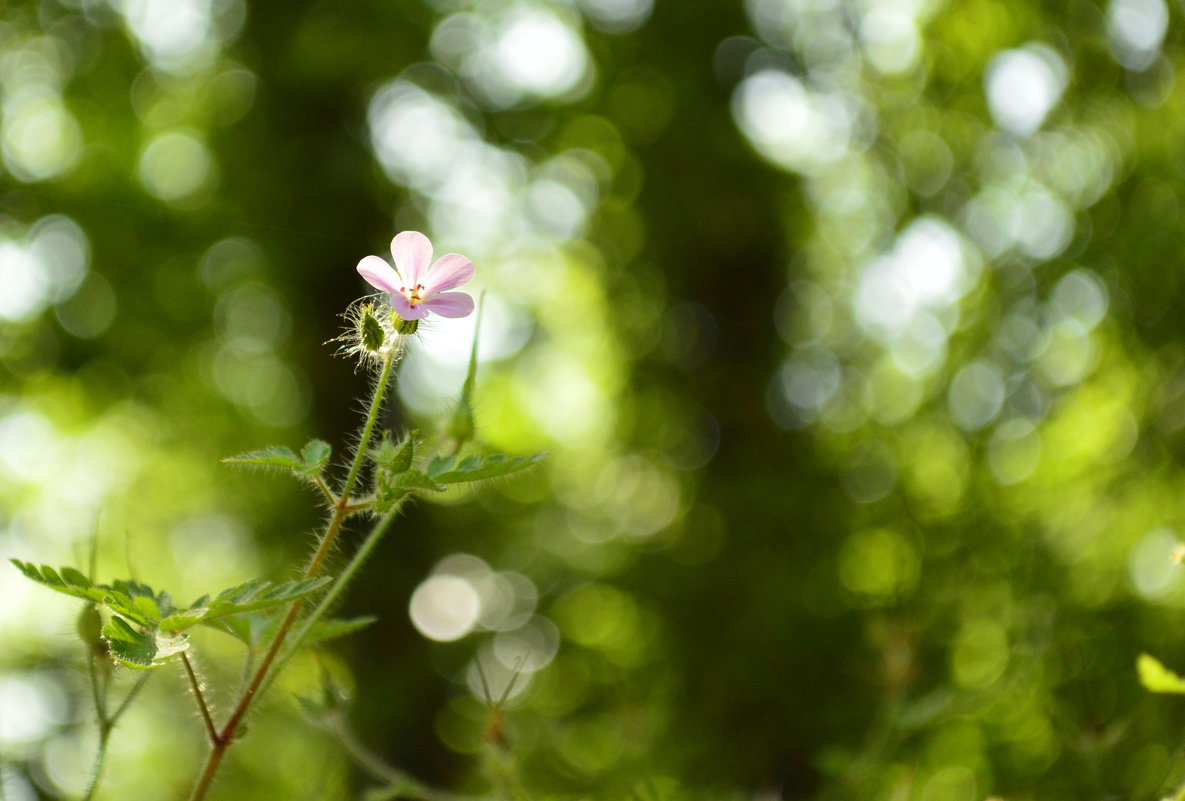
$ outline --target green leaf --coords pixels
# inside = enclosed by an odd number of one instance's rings
[[[82,574],[71,568],[62,568],[62,574],[73,579],[69,581],[47,566],[39,566],[14,559],[9,560],[29,579],[47,587],[79,599],[104,603],[109,595],[109,588],[94,585],[84,578],[85,584],[76,580]]]
[[[445,487],[430,478],[424,473],[418,470],[408,470],[394,477],[391,487],[395,489],[412,490],[443,491]]]
[[[254,649],[260,646],[267,631],[275,626],[277,616],[253,613],[240,613],[202,621],[202,623],[216,630],[229,634],[250,648]]]
[[[255,465],[280,469],[288,469],[298,476],[312,476],[320,473],[328,463],[331,453],[331,446],[322,440],[314,439],[305,444],[299,456],[289,448],[281,446],[270,446],[263,449],[251,451],[223,459],[223,463],[234,464]]]
[[[1185,679],[1170,670],[1149,654],[1145,653],[1139,656],[1137,663],[1137,668],[1140,680],[1144,687],[1150,691],[1160,693],[1185,693]]]
[[[319,474],[328,463],[332,450],[329,444],[319,439],[315,439],[308,442],[301,451],[301,457],[302,463],[300,467],[296,468],[296,472],[305,475],[312,475]]]
[[[236,456],[224,458],[222,462],[230,464],[247,464],[300,470],[303,466],[303,462],[291,449],[281,446],[270,446],[263,449],[245,452]]]
[[[441,484],[450,484],[484,480],[503,476],[518,472],[534,465],[545,457],[547,453],[538,453],[533,455],[515,457],[497,454],[487,456],[475,455],[459,459],[454,456],[436,456],[427,465],[424,472],[432,479]]]
[[[271,582],[259,580],[248,582],[225,590],[208,603],[208,609],[202,620],[204,622],[230,615],[281,605],[319,590],[332,581],[328,576],[319,578],[299,580],[276,585]]]
[[[158,624],[159,630],[166,632],[178,632],[202,622],[208,613],[208,609],[204,607],[196,607],[185,610],[181,610],[161,619]]]
[[[169,657],[186,649],[189,644],[184,636],[171,637],[152,630],[146,631],[139,630],[122,618],[116,615],[103,628],[102,633],[112,657],[122,664],[135,669],[146,669],[159,666]]]

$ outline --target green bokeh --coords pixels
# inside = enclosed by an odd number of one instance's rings
[[[1159,798],[1180,784],[1183,713],[1175,697],[1148,695],[1134,670],[1141,651],[1183,671],[1185,586],[1172,552],[1183,535],[1185,380],[1182,184],[1185,179],[1181,6],[1158,0],[959,3],[381,0],[284,4],[221,0],[8,0],[0,17],[0,556],[84,567],[97,540],[97,581],[136,577],[185,600],[254,578],[291,579],[321,521],[314,492],[278,477],[219,465],[231,453],[322,438],[345,451],[370,377],[335,351],[347,305],[369,291],[352,267],[407,228],[474,259],[486,300],[474,407],[480,440],[503,453],[551,452],[539,469],[410,508],[358,579],[340,613],[380,621],[293,665],[254,716],[210,797],[354,799],[381,785],[296,699],[318,695],[324,670],[350,699],[345,718],[359,745],[418,779],[456,792],[550,798],[1008,799]],[[6,799],[80,796],[95,743],[73,603],[0,570],[0,772]],[[116,732],[101,798],[182,796],[200,765],[204,737],[179,669],[162,668]],[[404,361],[383,427],[437,431],[461,392],[473,322],[435,319]],[[202,631],[192,645],[215,707],[225,714],[240,676],[236,644]],[[425,628],[414,600],[450,598],[478,615],[452,634]],[[492,711],[481,676],[506,700]]]

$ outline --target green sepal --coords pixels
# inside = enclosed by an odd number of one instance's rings
[[[385,344],[386,334],[382,325],[373,313],[373,304],[366,303],[361,306],[358,321],[358,335],[363,346],[368,352],[376,353],[380,351]]]
[[[509,456],[501,454],[485,455],[474,455],[461,458],[454,456],[438,456],[429,461],[424,471],[432,480],[440,484],[453,484],[484,480],[512,474],[528,468],[545,458],[546,453],[538,453],[528,456]]]
[[[1185,694],[1185,679],[1167,668],[1155,658],[1146,653],[1142,653],[1137,660],[1137,669],[1140,681],[1147,690],[1158,693],[1172,693]]]

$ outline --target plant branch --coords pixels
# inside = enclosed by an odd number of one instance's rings
[[[204,767],[190,796],[190,801],[199,801],[205,797],[226,751],[233,740],[239,725],[268,675],[269,670],[280,650],[291,627],[302,609],[305,599],[300,597],[292,602],[268,649],[221,731],[216,732]],[[395,359],[395,353],[391,352],[385,358],[380,375],[375,385],[368,413],[350,468],[339,497],[333,507],[333,513],[320,540],[318,548],[305,571],[304,578],[314,578],[319,574],[349,513],[350,496],[365,460]]]
[[[151,674],[149,671],[143,671],[132,688],[116,710],[109,719],[110,726],[113,727],[145,685]]]
[[[330,611],[400,512],[402,505],[401,499],[377,522],[336,580],[314,610],[303,622],[301,626],[291,638],[276,663],[276,668],[264,683],[263,689],[267,689],[283,667],[298,651],[317,623]]]
[[[338,499],[320,475],[314,475],[314,480],[315,484],[322,493],[331,509],[338,504]]]
[[[150,674],[145,670],[112,715],[108,716],[106,698],[109,682],[104,682],[101,688],[96,663],[98,658],[92,652],[88,656],[88,671],[97,718],[98,732],[98,742],[96,754],[87,788],[82,801],[91,801],[98,789],[106,758],[109,740],[115,725],[145,684]]]
[[[187,653],[182,651],[181,656],[198,708],[202,716],[211,743],[216,743],[218,739],[218,733],[211,716],[209,708],[205,700],[200,683]]]

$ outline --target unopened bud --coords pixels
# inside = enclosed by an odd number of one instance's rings
[[[385,340],[385,333],[382,325],[373,313],[373,307],[368,304],[362,307],[358,323],[359,337],[364,348],[373,353],[379,352],[383,347]]]
[[[86,647],[96,656],[103,656],[106,652],[106,644],[102,637],[102,628],[103,624],[101,616],[97,608],[92,604],[86,604],[76,619],[76,630]]]
[[[476,427],[474,421],[473,412],[467,395],[463,395],[458,404],[449,423],[446,434],[456,442],[458,447],[471,440],[474,436]]]

